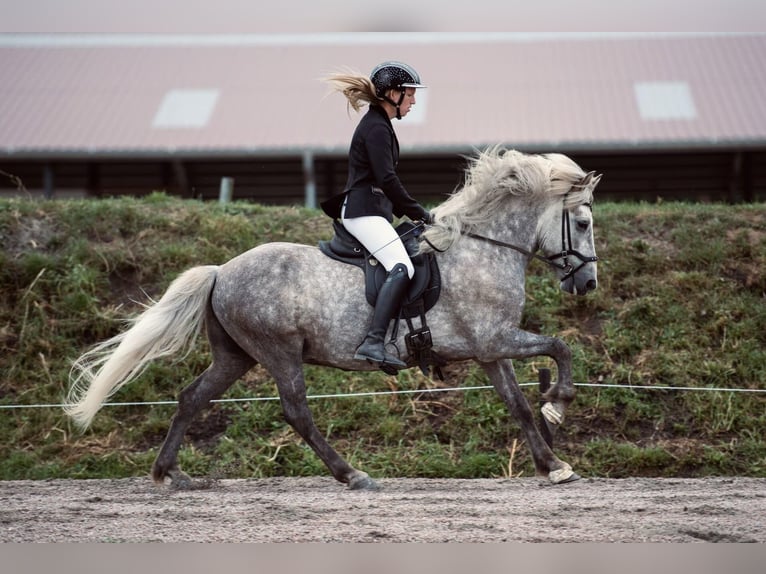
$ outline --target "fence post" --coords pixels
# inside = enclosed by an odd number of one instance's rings
[[[222,177],[220,186],[219,197],[219,202],[223,204],[227,203],[231,201],[233,196],[234,178],[228,177]]]
[[[43,183],[44,195],[45,199],[52,199],[54,195],[55,189],[55,179],[53,167],[50,163],[45,163],[43,170]]]
[[[303,154],[303,168],[305,188],[305,207],[313,209],[317,207],[316,186],[315,178],[314,161],[313,153],[307,149]]]
[[[551,371],[547,368],[540,368],[538,372],[539,389],[541,396],[548,391],[551,385]],[[553,448],[553,434],[544,416],[541,416],[542,423],[540,426],[541,434],[549,448]],[[545,401],[541,399],[540,404],[544,404]]]

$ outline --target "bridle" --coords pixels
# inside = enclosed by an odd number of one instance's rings
[[[561,233],[562,245],[562,252],[543,259],[552,266],[564,271],[564,275],[560,281],[564,281],[573,276],[583,267],[587,264],[597,262],[599,258],[595,255],[591,256],[586,256],[572,248],[571,231],[570,214],[565,206],[562,210],[562,229]],[[569,256],[573,256],[580,260],[580,264],[576,267],[569,262]],[[592,199],[590,202],[583,204],[589,208],[592,213]],[[555,262],[558,259],[562,259],[560,263]]]
[[[598,256],[587,256],[574,249],[572,245],[570,215],[568,208],[562,207],[562,213],[561,237],[562,243],[562,248],[561,252],[548,256],[540,255],[519,246],[471,232],[463,232],[463,235],[498,246],[512,249],[529,257],[537,259],[565,273],[560,281],[565,281],[574,275],[587,264],[598,261]],[[570,262],[570,257],[574,257],[580,260],[580,264],[576,266]],[[423,237],[430,247],[436,251],[441,252],[445,251],[436,247]],[[584,204],[592,210],[592,201]]]

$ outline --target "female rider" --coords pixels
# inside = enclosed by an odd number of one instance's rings
[[[325,213],[341,221],[343,225],[386,269],[388,276],[378,295],[370,327],[364,341],[356,350],[354,359],[365,360],[377,365],[402,369],[407,367],[406,363],[385,351],[385,338],[390,321],[398,312],[414,272],[413,265],[401,240],[392,226],[393,216],[401,217],[405,215],[414,221],[430,222],[430,213],[410,196],[398,178],[396,171],[399,154],[399,145],[391,120],[404,118],[415,103],[416,88],[423,88],[418,74],[413,68],[401,62],[387,61],[376,66],[368,77],[357,74],[335,74],[327,78],[335,90],[343,93],[354,110],[359,111],[364,103],[369,103],[369,108],[358,124],[350,144],[347,182],[343,191],[320,204]]]

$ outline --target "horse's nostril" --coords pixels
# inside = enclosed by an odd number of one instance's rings
[[[597,281],[594,279],[592,279],[587,281],[586,286],[586,290],[588,291],[592,291],[596,289],[597,287]]]

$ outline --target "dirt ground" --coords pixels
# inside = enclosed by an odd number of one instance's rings
[[[154,484],[150,479],[13,481],[0,483],[0,542],[514,542],[766,542],[766,479],[736,478],[682,479],[586,479],[566,485],[553,486],[537,478],[457,480],[451,479],[381,479],[379,492],[351,492],[329,477],[200,481],[193,490],[179,491]]]

